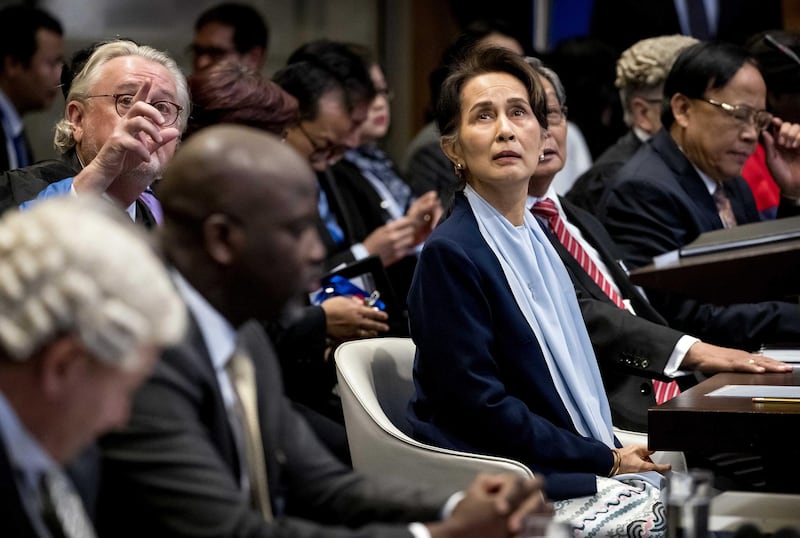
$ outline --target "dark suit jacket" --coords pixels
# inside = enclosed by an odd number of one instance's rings
[[[643,38],[682,33],[673,0],[651,0],[644,2],[637,0],[595,0],[590,25],[590,32],[592,36],[614,46],[619,53]],[[781,0],[767,0],[759,2],[748,0],[720,0],[719,5],[719,14],[717,40],[743,44],[747,37],[760,31],[783,28]]]
[[[454,173],[453,164],[442,151],[438,137],[435,140],[420,146],[409,158],[406,176],[413,192],[419,196],[431,190],[436,190],[440,198],[443,208],[451,208],[458,179]]]
[[[74,176],[80,169],[80,164],[73,153],[61,159],[46,160],[24,168],[7,171],[0,174],[0,213],[12,208],[16,208],[22,203],[33,199],[51,183],[65,178]]]
[[[349,247],[360,240],[356,238],[357,227],[351,220],[349,215],[345,210],[345,202],[329,169],[317,174],[320,188],[324,190],[327,197],[329,208],[334,214],[344,235],[344,240],[338,244],[333,238],[322,219],[318,219],[317,227],[321,240],[326,248],[327,254],[324,266],[325,270],[329,271],[342,264],[351,262],[355,259]]]
[[[126,428],[105,438],[101,443],[104,455],[103,483],[99,500],[100,530],[114,536],[260,536],[324,537],[411,536],[404,525],[368,525],[372,522],[435,521],[445,499],[429,497],[422,489],[386,480],[378,484],[350,471],[333,458],[320,444],[303,420],[291,409],[283,394],[280,370],[261,326],[251,321],[240,329],[240,342],[254,360],[258,390],[259,416],[273,512],[280,517],[269,525],[241,493],[238,486],[240,466],[225,407],[208,352],[196,324],[192,324],[182,344],[165,352],[154,373],[135,396],[130,423]],[[333,525],[356,527],[366,526],[357,531]]]
[[[0,504],[3,508],[3,520],[0,524],[0,530],[3,536],[19,538],[34,538],[38,537],[24,507],[18,491],[4,443],[0,441]]]
[[[421,255],[409,298],[411,330],[417,349],[414,371],[416,393],[409,407],[409,419],[415,436],[434,445],[513,458],[526,464],[536,473],[546,477],[545,490],[551,499],[560,499],[593,494],[596,490],[596,475],[608,475],[612,462],[611,450],[601,442],[578,434],[555,388],[538,341],[516,303],[497,259],[480,234],[476,220],[463,194],[457,194],[452,214],[433,231]]]
[[[568,270],[575,286],[584,319],[599,363],[615,426],[634,431],[647,432],[647,408],[656,405],[651,378],[665,379],[663,370],[676,344],[684,334],[667,327],[666,322],[632,283],[618,263],[621,258],[617,248],[606,231],[595,217],[560,197],[565,219],[580,229],[584,238],[595,248],[617,286],[623,299],[628,299],[637,315],[633,315],[617,307],[553,234],[548,235]],[[694,376],[686,376],[680,380],[691,385],[695,381]]]
[[[327,339],[326,317],[322,308],[318,306],[306,306],[298,315],[284,320],[278,320],[265,324],[266,329],[280,361],[286,395],[291,399],[304,403],[312,407],[326,402],[336,381],[336,375],[333,361],[324,361],[324,353],[328,344]]]
[[[618,170],[629,160],[643,143],[631,130],[617,140],[615,144],[605,150],[588,170],[579,176],[571,188],[566,194],[566,198],[575,205],[589,212],[594,213],[605,189]]]
[[[654,256],[677,249],[693,240],[701,233],[722,228],[714,200],[691,163],[680,150],[666,130],[662,129],[648,144],[643,145],[626,165],[622,167],[612,185],[608,188],[599,208],[601,221],[624,253],[629,269],[648,264]],[[647,291],[649,299],[673,328],[692,334],[710,343],[753,350],[765,342],[800,342],[800,307],[795,304],[777,301],[719,306],[652,289]],[[759,221],[759,217],[750,189],[742,178],[736,177],[725,182],[724,186],[739,224]],[[779,216],[797,213],[798,209],[784,204],[779,209]]]

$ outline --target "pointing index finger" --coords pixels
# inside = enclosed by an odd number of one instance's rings
[[[152,85],[152,81],[148,78],[149,79],[144,79],[142,86],[140,86],[133,98],[134,102],[145,101],[150,91]]]

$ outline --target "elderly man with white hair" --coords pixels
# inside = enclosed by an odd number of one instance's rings
[[[161,177],[165,165],[172,158],[188,119],[190,101],[186,79],[173,59],[164,52],[122,38],[96,45],[86,60],[78,65],[67,95],[64,116],[56,125],[54,143],[64,157],[60,160],[48,161],[0,176],[0,211],[13,203],[21,203],[39,194],[37,198],[92,192],[104,195],[125,208],[133,220],[153,227],[160,219],[160,207],[151,194],[146,192],[152,183]]]
[[[92,196],[79,199],[66,197],[41,203],[27,212],[8,212],[0,222],[0,503],[3,507],[3,534],[16,537],[71,536],[91,537],[95,534],[80,502],[62,468],[101,433],[126,423],[133,392],[153,369],[159,350],[181,338],[186,321],[185,309],[161,261],[135,226]]]

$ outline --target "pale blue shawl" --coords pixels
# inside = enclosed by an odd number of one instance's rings
[[[516,302],[539,342],[557,391],[577,430],[581,435],[599,440],[611,448],[615,447],[610,409],[597,362],[577,301],[571,280],[561,260],[533,215],[524,211],[524,226],[517,227],[512,224],[468,185],[464,192],[477,221],[480,233],[499,261]]]

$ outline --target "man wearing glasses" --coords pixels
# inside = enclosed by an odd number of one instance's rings
[[[152,227],[160,218],[160,208],[152,197],[142,196],[152,183],[161,177],[163,169],[174,153],[181,133],[186,125],[189,107],[189,96],[185,78],[173,60],[160,51],[125,40],[114,40],[98,46],[74,77],[67,97],[64,118],[56,124],[54,142],[65,159],[27,171],[50,182],[58,178],[48,166],[63,170],[65,161],[71,163],[74,173],[66,174],[39,193],[37,199],[68,194],[91,192],[102,194],[125,209],[133,220]]]
[[[269,28],[267,22],[255,8],[246,4],[227,2],[210,7],[200,15],[195,23],[193,43],[188,47],[192,61],[192,75],[200,70],[224,60],[234,60],[248,66],[257,71],[261,69],[266,59],[269,39]]]
[[[624,250],[626,264],[632,269],[649,263],[654,256],[680,248],[704,232],[759,221],[759,216],[751,191],[740,175],[742,167],[760,140],[765,147],[767,166],[782,194],[778,216],[800,215],[800,125],[785,122],[765,111],[766,85],[752,58],[740,47],[719,43],[700,43],[684,50],[677,59],[664,85],[665,107],[662,112],[663,128],[622,167],[600,203],[598,214],[618,245]],[[691,333],[709,343],[751,350],[765,343],[800,342],[800,309],[797,304],[777,301],[719,306],[648,289],[648,298],[672,326]]]
[[[288,128],[285,137],[286,142],[307,158],[320,179],[320,196],[319,205],[320,221],[319,232],[329,254],[325,262],[325,270],[372,255],[378,255],[386,267],[406,256],[412,248],[416,226],[410,219],[398,219],[376,228],[359,242],[356,221],[347,211],[335,180],[330,173],[329,166],[339,161],[347,150],[357,147],[360,143],[359,128],[367,118],[369,105],[376,96],[376,91],[368,70],[359,56],[342,43],[320,40],[302,46],[291,55],[286,66],[276,73],[273,80],[298,100],[300,121]]]

